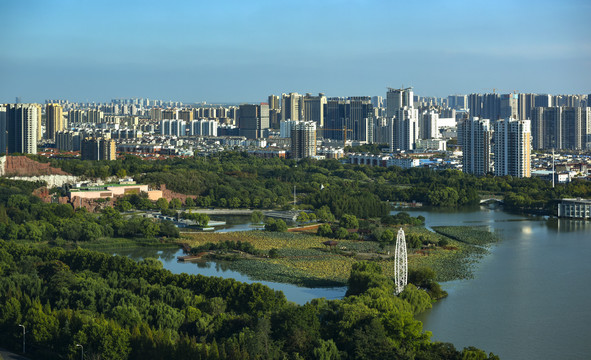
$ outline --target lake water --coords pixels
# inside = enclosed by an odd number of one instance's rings
[[[591,359],[591,309],[589,302],[591,293],[591,222],[568,220],[560,220],[509,214],[497,209],[480,208],[476,210],[445,212],[408,211],[414,216],[421,215],[426,216],[426,226],[449,225],[485,225],[500,233],[503,240],[498,244],[491,247],[491,254],[483,258],[475,268],[475,279],[443,283],[443,288],[450,294],[447,298],[435,304],[432,309],[420,315],[419,320],[423,321],[425,330],[432,331],[434,340],[454,343],[459,348],[471,345],[496,354],[503,359]]]
[[[226,278],[232,278],[242,282],[249,283],[257,282],[265,285],[275,290],[279,290],[283,292],[288,300],[300,304],[304,304],[315,298],[337,299],[343,297],[346,291],[346,287],[318,288],[313,288],[299,287],[294,285],[267,281],[259,281],[253,280],[247,276],[235,271],[229,269],[227,265],[223,262],[204,261],[202,262],[181,262],[177,261],[177,256],[184,255],[180,249],[164,249],[136,248],[134,249],[124,249],[113,252],[119,255],[127,256],[138,261],[147,257],[151,257],[159,259],[163,264],[164,268],[169,270],[174,273],[200,274],[206,276],[216,276]]]
[[[408,210],[412,216],[425,215],[427,227],[442,225],[484,225],[499,233],[503,240],[490,248],[491,253],[481,259],[474,269],[474,279],[441,283],[449,296],[418,317],[424,324],[424,329],[433,332],[432,340],[454,343],[459,349],[471,345],[496,354],[503,359],[591,359],[591,308],[588,304],[591,292],[591,222],[550,219],[510,214],[496,208],[479,207],[455,211]],[[173,272],[232,278],[249,283],[254,282],[246,276],[226,268],[223,263],[177,263],[176,258],[181,252],[176,249],[162,250],[136,249],[117,253],[139,259],[148,256],[161,259],[165,267]],[[344,296],[346,288],[313,289],[272,282],[260,282],[274,289],[283,291],[289,300],[301,304],[318,297],[334,299]],[[239,228],[240,224],[230,224],[231,230]]]

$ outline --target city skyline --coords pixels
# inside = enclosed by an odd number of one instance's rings
[[[319,2],[278,3],[269,1],[243,2],[231,1],[213,4],[179,1],[168,3],[138,1],[89,3],[56,0],[49,6],[40,1],[9,2],[2,5],[5,15],[4,31],[0,35],[5,50],[0,56],[1,102],[11,103],[19,95],[24,102],[42,102],[45,98],[65,99],[75,102],[93,101],[104,102],[114,98],[143,97],[187,102],[232,103],[264,101],[269,94],[321,92],[331,96],[385,95],[387,86],[413,85],[419,95],[443,97],[448,95],[492,92],[511,93],[589,94],[591,46],[586,37],[591,27],[585,16],[591,9],[590,3],[580,0],[562,2],[542,1],[501,2],[489,3],[454,1],[442,3],[427,1],[404,4],[383,1]]]

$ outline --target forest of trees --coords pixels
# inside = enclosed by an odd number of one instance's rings
[[[167,188],[185,194],[198,195],[194,205],[204,207],[257,208],[280,208],[291,204],[295,185],[300,204],[316,208],[326,204],[337,218],[344,214],[352,214],[362,218],[370,216],[384,216],[389,208],[383,202],[417,201],[435,207],[454,207],[479,203],[480,193],[504,195],[506,208],[515,210],[554,213],[557,199],[567,197],[591,197],[591,183],[583,180],[576,180],[568,184],[558,184],[554,189],[548,181],[534,178],[517,179],[510,176],[500,177],[489,176],[479,177],[452,170],[436,171],[425,168],[402,169],[397,167],[386,168],[344,164],[336,160],[324,160],[320,161],[305,159],[298,162],[288,159],[264,159],[238,152],[225,152],[203,157],[181,158],[153,161],[147,161],[134,156],[127,156],[115,161],[84,161],[76,159],[60,160],[50,160],[52,164],[76,175],[91,177],[105,177],[117,175],[133,176],[136,181],[155,185],[166,184]],[[36,157],[40,161],[48,160]]]
[[[147,261],[138,263],[130,259],[86,250],[65,250],[57,248],[32,248],[0,240],[0,346],[18,351],[22,337],[20,323],[27,328],[28,355],[34,359],[78,359],[79,350],[75,344],[83,344],[87,358],[96,359],[299,359],[497,359],[471,347],[458,352],[452,344],[431,342],[429,332],[423,332],[421,324],[412,315],[432,306],[429,294],[410,284],[400,296],[394,296],[392,281],[381,274],[378,266],[371,263],[358,263],[352,270],[349,295],[342,300],[318,299],[302,306],[287,302],[283,294],[259,284],[245,284],[229,279],[182,274],[175,275]]]
[[[118,210],[108,207],[97,214],[89,213],[83,208],[74,209],[70,204],[43,203],[39,198],[32,195],[33,189],[44,184],[0,178],[0,238],[10,240],[23,240],[31,242],[50,242],[56,244],[62,244],[66,242],[91,242],[103,237],[140,238],[168,237],[173,238],[180,236],[178,228],[171,221],[153,221],[152,219],[136,216],[124,218]]]

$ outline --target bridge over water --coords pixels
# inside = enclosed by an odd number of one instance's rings
[[[493,203],[495,202],[500,203],[504,203],[504,200],[502,196],[491,196],[487,197],[482,197],[480,200],[480,204]]]

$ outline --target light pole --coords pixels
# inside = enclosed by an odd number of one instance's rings
[[[24,325],[20,324],[19,323],[19,327],[22,327],[23,331],[23,349],[22,351],[24,355],[25,352],[25,335],[26,331],[24,330],[26,330]]]
[[[76,344],[76,347],[81,347],[81,359],[83,360],[84,358],[84,354],[83,345],[79,344]]]
[[[81,349],[80,355],[80,359],[84,360],[84,346],[80,345],[81,344],[76,344],[76,347],[80,346],[80,351]]]

